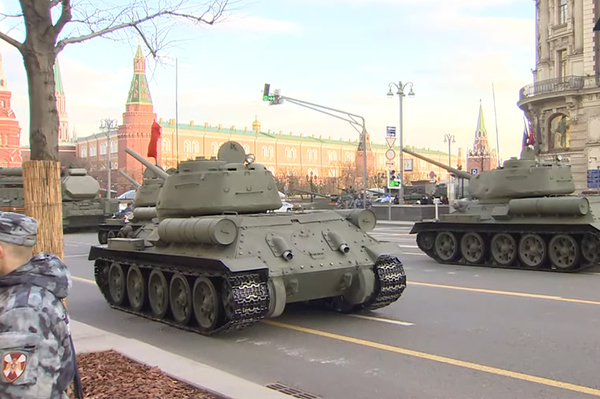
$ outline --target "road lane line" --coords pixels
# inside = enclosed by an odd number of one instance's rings
[[[487,373],[535,383],[543,385],[596,396],[600,398],[600,389],[559,381],[504,369],[479,364],[413,350],[356,338],[303,327],[271,320],[263,320],[262,323],[286,329],[305,333],[372,348],[437,362]]]
[[[486,293],[500,295],[521,297],[537,299],[542,299],[565,302],[595,305],[600,305],[600,301],[597,301],[563,297],[538,294],[534,294],[517,292],[496,290],[475,288],[428,283],[418,282],[408,280],[407,285],[413,285],[440,288],[455,290],[475,292],[482,293]]]
[[[72,276],[72,279],[75,280],[90,284],[95,284],[97,283],[93,280],[83,278],[76,276]]]
[[[413,323],[396,320],[389,319],[370,316],[355,314],[349,314],[348,316],[362,319],[381,322],[398,325],[405,326],[412,326],[415,324]]]
[[[64,258],[72,258],[83,257],[87,257],[90,255],[86,253],[86,254],[69,255],[65,255]]]

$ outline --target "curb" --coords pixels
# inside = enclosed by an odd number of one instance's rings
[[[290,396],[284,394],[209,366],[175,354],[171,353],[137,340],[128,338],[99,329],[71,319],[69,324],[71,329],[76,353],[94,352],[110,350],[114,350],[134,361],[153,367],[157,367],[163,372],[171,377],[218,396],[230,399],[290,399]]]

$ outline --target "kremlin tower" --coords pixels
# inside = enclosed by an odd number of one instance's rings
[[[0,167],[21,167],[22,160],[21,158],[20,133],[21,129],[15,114],[11,107],[11,98],[12,94],[8,87],[4,72],[2,56],[0,53]]]
[[[465,170],[472,174],[476,174],[494,169],[497,167],[497,156],[495,150],[490,151],[487,131],[485,126],[481,100],[480,101],[479,113],[476,130],[472,149],[468,151],[467,160],[467,169]]]
[[[118,128],[117,134],[118,140],[118,169],[124,170],[132,177],[140,183],[143,179],[143,172],[145,167],[126,153],[123,149],[128,148],[145,157],[146,157],[151,136],[151,128],[156,116],[153,110],[153,106],[146,76],[146,61],[142,53],[141,47],[138,43],[138,47],[133,62],[134,72],[129,91],[126,103],[126,110],[123,114],[123,122]],[[158,158],[160,159],[155,160],[151,158],[149,162],[161,164],[161,144],[159,140],[158,147]],[[124,178],[119,175],[114,176],[121,182],[125,182]]]

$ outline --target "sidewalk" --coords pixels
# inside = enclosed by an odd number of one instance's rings
[[[158,367],[165,373],[176,379],[209,392],[232,399],[288,399],[292,397],[208,366],[178,355],[173,354],[140,341],[123,337],[76,321],[71,319],[70,325],[75,348],[77,353],[104,351],[113,349],[134,361],[153,367]]]

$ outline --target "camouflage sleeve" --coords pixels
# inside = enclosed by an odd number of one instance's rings
[[[47,315],[29,307],[11,309],[0,316],[0,360],[2,361],[0,377],[0,398],[55,398],[57,392],[53,392],[60,372],[62,341],[60,337],[56,337]]]

